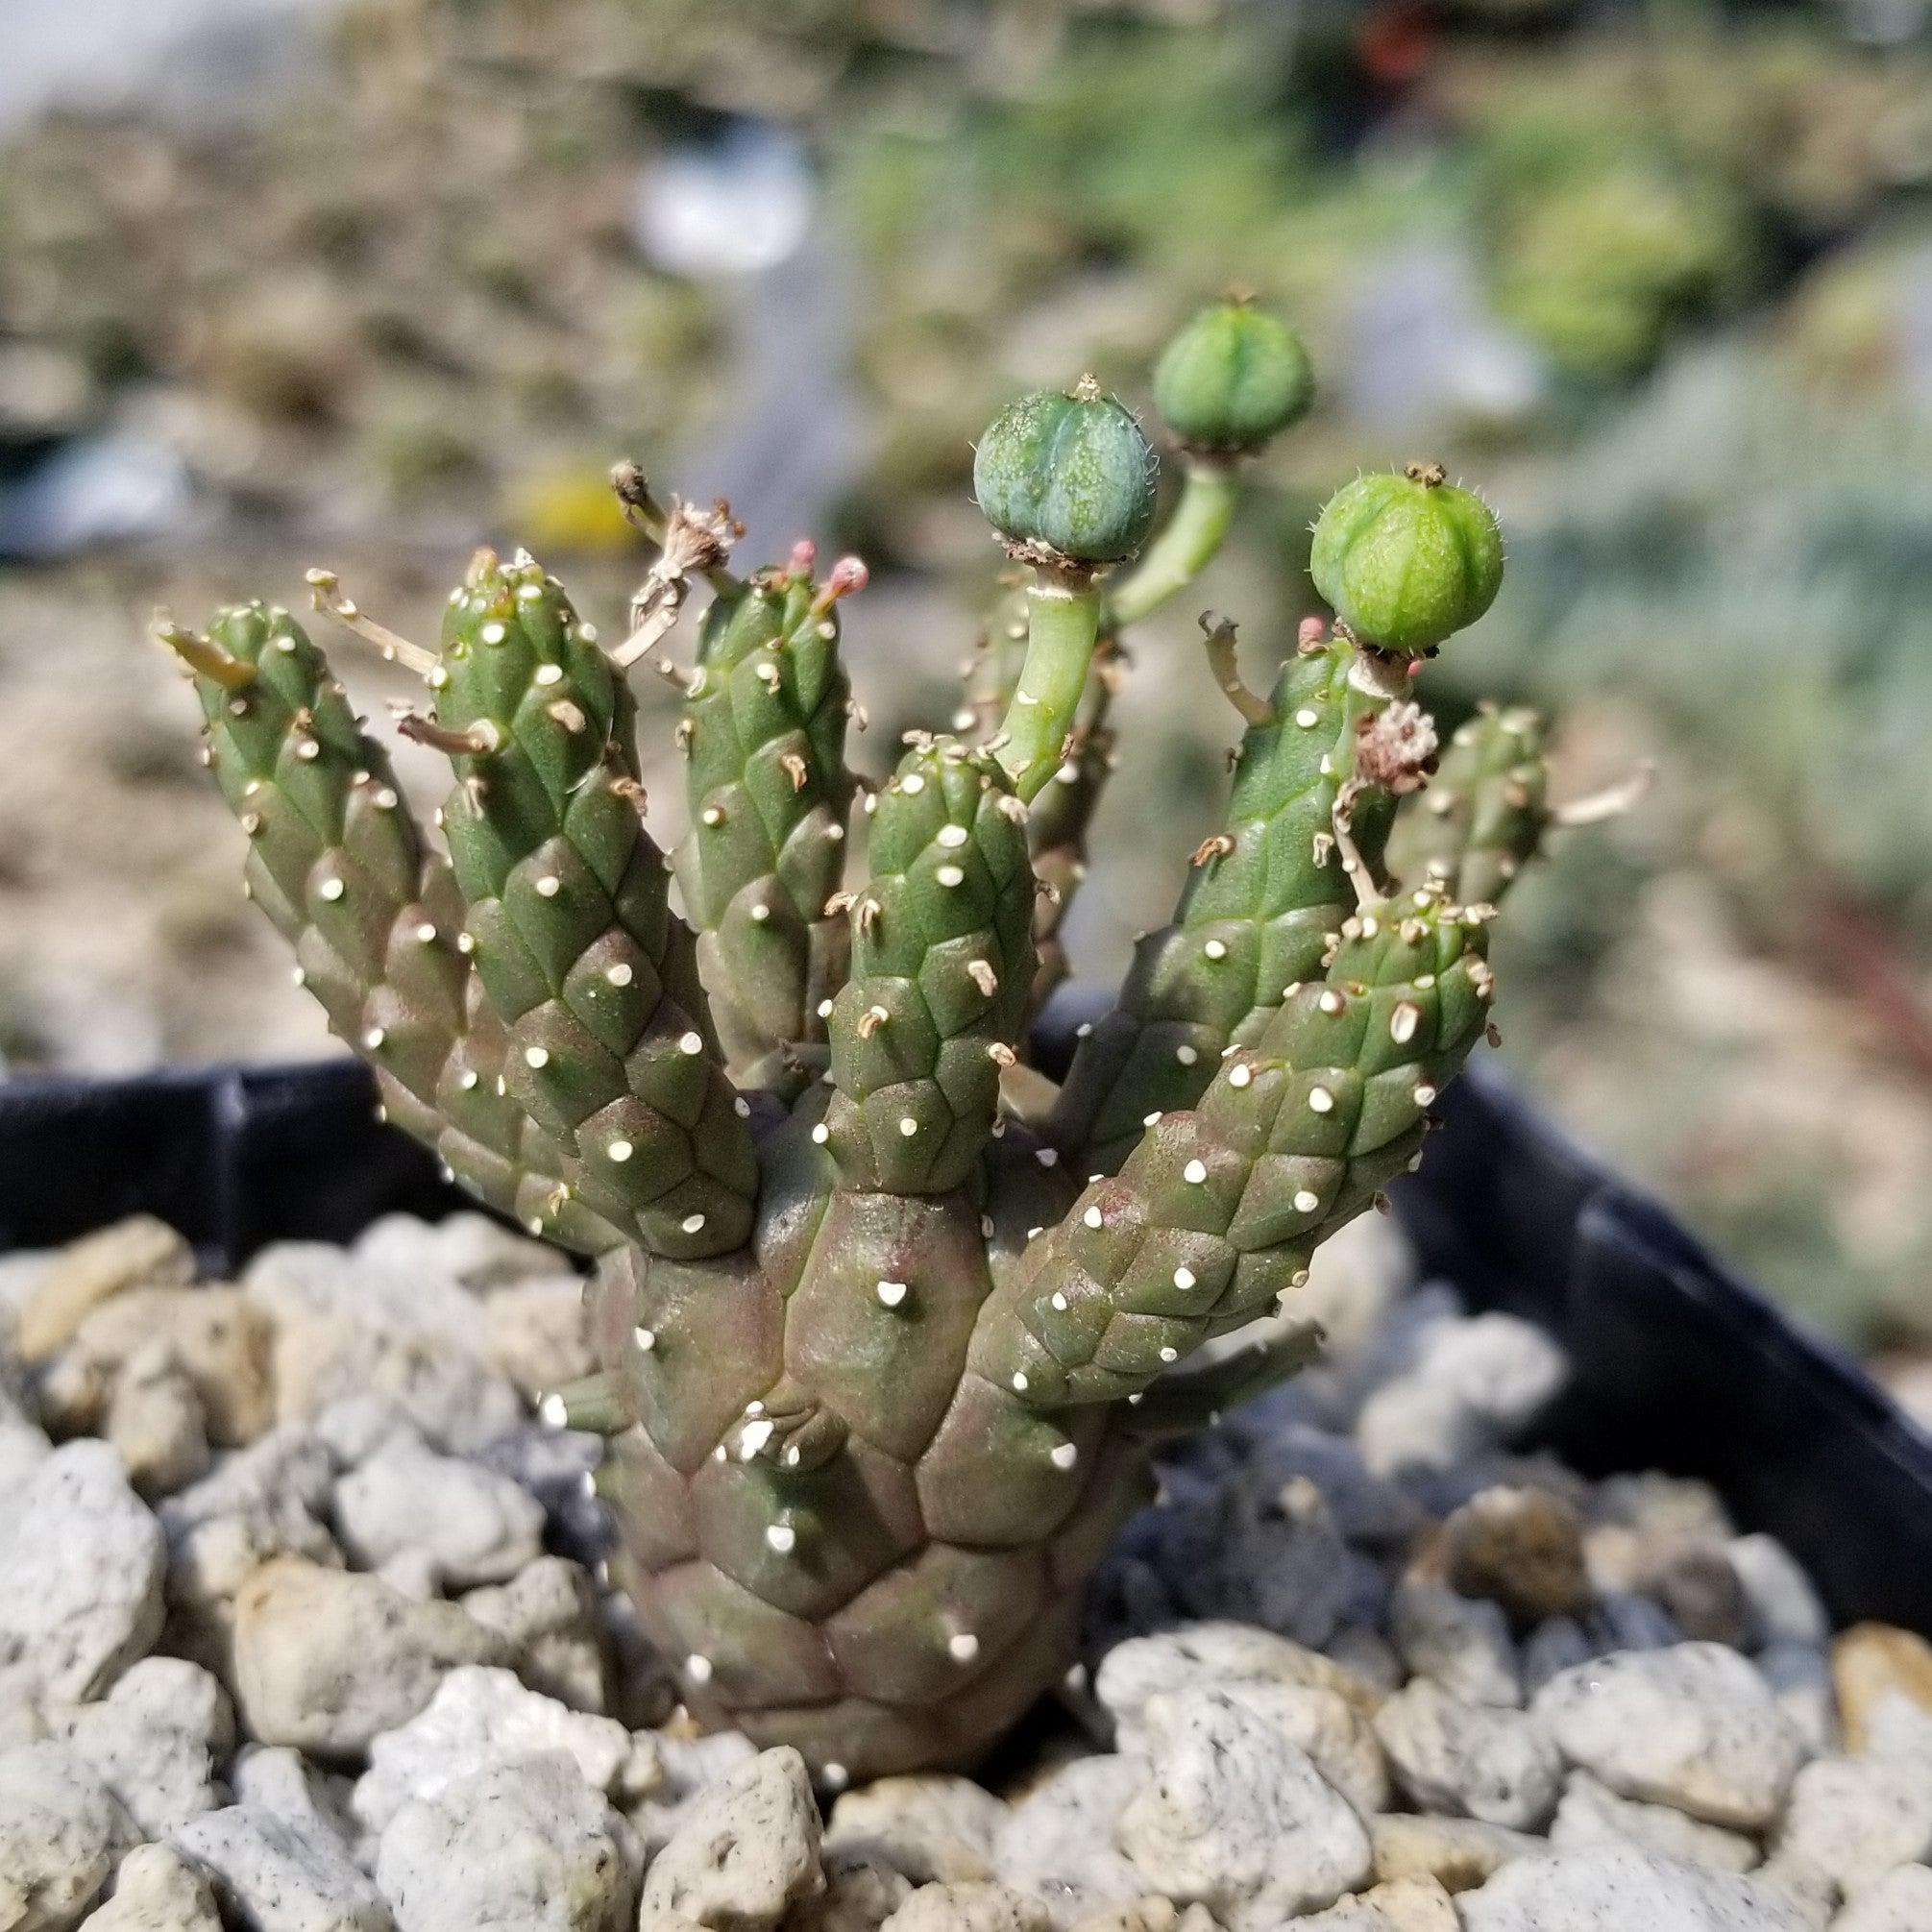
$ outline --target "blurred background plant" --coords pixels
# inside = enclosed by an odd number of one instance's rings
[[[318,1050],[324,1037],[300,996],[261,976],[269,943],[232,896],[229,831],[194,783],[189,718],[141,626],[157,599],[190,609],[333,564],[404,630],[477,540],[524,541],[618,610],[637,564],[602,477],[621,453],[696,496],[724,491],[773,557],[803,532],[864,550],[875,579],[850,619],[854,652],[885,688],[870,763],[884,765],[899,721],[944,699],[999,565],[967,498],[971,433],[1012,391],[1088,367],[1125,386],[1183,314],[1232,280],[1291,314],[1314,352],[1317,410],[1267,463],[1213,589],[1261,683],[1309,604],[1306,525],[1344,464],[1431,452],[1485,480],[1512,545],[1504,595],[1433,683],[1446,712],[1485,687],[1556,711],[1566,788],[1580,793],[1651,760],[1657,780],[1638,809],[1527,887],[1504,951],[1505,1051],[1521,1080],[1810,1318],[1904,1366],[1932,1352],[1932,10],[1915,0],[172,0],[136,9],[19,0],[0,125],[0,1063],[20,1072]],[[1204,829],[1228,727],[1196,656],[1190,609],[1151,629],[1113,715],[1138,741],[1144,783],[1106,804],[1109,869],[1081,899],[1070,941],[1086,974],[1113,974],[1136,929],[1162,917],[1162,860]]]

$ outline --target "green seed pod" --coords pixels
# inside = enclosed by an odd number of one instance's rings
[[[1446,484],[1440,464],[1412,463],[1404,474],[1377,473],[1360,477],[1332,498],[1315,526],[1309,567],[1316,588],[1357,640],[1390,653],[1420,656],[1482,615],[1498,594],[1504,564],[1500,531],[1493,512],[1473,493]]]
[[[1158,458],[1134,417],[1119,403],[1103,397],[1092,378],[1084,378],[1071,394],[1045,390],[1021,398],[999,414],[979,441],[974,467],[975,495],[982,511],[1008,543],[1032,554],[1088,564],[1116,563],[1134,556],[1149,533],[1156,508]]]
[[[1154,378],[1155,404],[1165,426],[1182,444],[1203,452],[1232,454],[1257,448],[1305,415],[1313,394],[1309,358],[1298,335],[1279,319],[1243,302],[1227,301],[1201,310],[1174,336],[1161,357]]]

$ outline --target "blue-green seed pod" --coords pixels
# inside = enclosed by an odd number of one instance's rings
[[[1167,428],[1181,444],[1205,453],[1234,454],[1257,448],[1305,415],[1312,397],[1312,373],[1307,351],[1297,334],[1276,316],[1233,299],[1202,309],[1174,336],[1161,357],[1154,378],[1155,405]]]
[[[1042,391],[1021,398],[1001,412],[979,440],[974,468],[975,494],[981,509],[1003,538],[1015,547],[1082,564],[1118,563],[1132,557],[1146,540],[1156,509],[1159,460],[1132,414],[1087,378],[1071,392]]]
[[[1317,590],[1359,642],[1397,655],[1419,656],[1482,615],[1498,594],[1504,566],[1500,530],[1493,512],[1473,493],[1446,483],[1440,464],[1413,463],[1403,474],[1378,473],[1357,478],[1332,498],[1315,526],[1309,567]]]

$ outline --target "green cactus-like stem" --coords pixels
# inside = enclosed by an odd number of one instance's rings
[[[1408,881],[1436,881],[1460,903],[1500,903],[1522,868],[1537,852],[1554,818],[1548,803],[1547,728],[1540,715],[1525,707],[1485,707],[1456,729],[1428,788],[1406,803],[1390,840],[1389,860],[1395,876]]]
[[[1070,965],[1061,931],[1087,871],[1088,833],[1114,761],[1114,735],[1108,721],[1119,673],[1116,667],[1098,665],[1066,751],[1051,781],[1036,795],[1029,818],[1029,846],[1039,890],[1034,932],[1039,962],[1032,999],[1036,1011],[1068,973]]]
[[[1191,456],[1186,459],[1182,493],[1171,518],[1127,575],[1107,593],[1105,623],[1115,629],[1144,619],[1190,585],[1220,550],[1233,523],[1241,493],[1234,459]]]
[[[791,571],[763,578],[716,602],[706,616],[678,737],[686,753],[691,829],[679,864],[688,906],[699,927],[698,959],[731,1069],[740,1082],[794,1094],[823,1063],[824,1023],[818,1011],[844,980],[847,950],[847,920],[825,910],[842,878],[853,783],[844,756],[850,693],[840,658],[835,602],[841,587],[838,572],[823,588],[814,581],[806,555]]]
[[[959,1186],[973,1170],[996,1118],[999,1070],[1025,1020],[1035,962],[1031,934],[1035,893],[1022,809],[1000,764],[990,754],[942,739],[914,746],[875,802],[870,846],[871,879],[850,905],[852,977],[837,997],[831,1017],[833,1098],[822,1129],[845,1186],[900,1193],[937,1192]]]
[[[544,1224],[565,1244],[597,1253],[620,1240],[619,1230],[576,1202],[555,1203],[567,1157],[502,1089],[505,1039],[457,945],[463,910],[446,861],[426,850],[383,748],[363,733],[323,654],[285,610],[257,603],[220,613],[206,638],[166,626],[159,635],[189,664],[207,724],[207,757],[220,789],[250,839],[245,886],[295,952],[297,978],[321,1003],[334,1032],[373,1065],[387,1117],[437,1151],[454,1178],[492,1209]]]
[[[724,1072],[711,1030],[691,935],[670,909],[668,862],[642,826],[629,693],[553,581],[527,560],[506,566],[480,551],[446,614],[430,738],[451,753],[458,779],[443,812],[477,971],[509,1032],[508,1085],[524,1109],[573,1149],[572,1190],[607,1218],[625,1218],[653,1253],[683,1257],[723,1253],[744,1243],[759,1181],[744,1107]]]
[[[1117,1177],[1091,1182],[1060,1223],[1030,1248],[1017,1275],[990,1301],[975,1333],[971,1363],[978,1376],[1043,1409],[1135,1397],[1202,1342],[1255,1319],[1304,1280],[1315,1245],[1364,1209],[1419,1153],[1429,1106],[1483,1033],[1493,982],[1483,955],[1481,920],[1426,893],[1349,917],[1327,973],[1292,990],[1257,1040],[1223,1061],[1196,1109],[1162,1115],[1149,1125]]]
[[[1026,652],[996,744],[1017,797],[1029,802],[1058,770],[1088,676],[1098,635],[1102,599],[1089,572],[1040,567],[1028,593],[1028,629]]]
[[[1240,746],[1226,828],[1200,847],[1172,923],[1139,942],[1117,1005],[1080,1044],[1048,1133],[1087,1171],[1113,1171],[1138,1140],[1146,1114],[1189,1107],[1202,1095],[1229,1043],[1252,1038],[1290,983],[1317,976],[1328,939],[1355,901],[1333,833],[1335,797],[1353,770],[1358,726],[1387,702],[1382,691],[1357,675],[1357,654],[1344,639],[1310,640],[1284,668],[1269,702],[1267,721],[1250,725]],[[1355,803],[1355,843],[1372,868],[1379,861],[1393,801],[1372,787]]]

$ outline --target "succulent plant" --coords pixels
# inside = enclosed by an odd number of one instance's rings
[[[1182,507],[1135,570],[1153,503],[1153,455],[1131,415],[1086,387],[1014,405],[981,443],[981,499],[1031,576],[1026,612],[955,736],[914,733],[890,778],[868,788],[848,767],[840,604],[866,581],[852,559],[820,575],[809,543],[773,569],[737,575],[729,513],[659,500],[630,466],[614,477],[624,511],[659,547],[622,640],[607,648],[536,561],[477,551],[428,650],[373,623],[325,572],[310,574],[317,604],[425,679],[429,700],[400,726],[452,760],[441,853],[406,812],[392,770],[295,618],[261,602],[223,611],[205,633],[162,625],[199,693],[211,769],[248,834],[247,889],[295,946],[299,975],[375,1072],[389,1118],[430,1143],[471,1194],[598,1261],[589,1292],[603,1370],[546,1405],[553,1419],[607,1436],[598,1482],[618,1529],[614,1567],[699,1718],[797,1745],[825,1780],[973,1760],[1064,1671],[1075,1652],[1083,1583],[1147,1487],[1148,1446],[1295,1369],[1319,1338],[1291,1312],[1314,1249],[1418,1158],[1433,1101],[1490,1026],[1489,903],[1542,829],[1540,746],[1517,740],[1507,765],[1537,809],[1431,814],[1417,874],[1398,881],[1383,864],[1389,830],[1425,801],[1436,743],[1407,659],[1310,618],[1265,699],[1242,684],[1232,624],[1206,620],[1206,665],[1244,721],[1226,826],[1195,850],[1173,924],[1146,942],[1115,1011],[1082,1039],[1063,1088],[1026,1062],[1042,949],[1041,886],[1070,893],[1112,746],[1106,719],[1122,626],[1188,584],[1219,539]],[[688,816],[679,917],[669,859],[647,829],[625,673],[649,657],[680,686]],[[1472,603],[1463,555],[1417,545],[1403,587],[1432,633]],[[695,586],[712,593],[688,669],[663,655]],[[1188,1370],[1195,1350],[1282,1310],[1263,1343]]]

